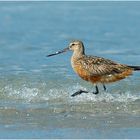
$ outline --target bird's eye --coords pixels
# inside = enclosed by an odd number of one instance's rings
[[[72,48],[75,44],[73,42],[72,45],[71,43],[69,47]]]

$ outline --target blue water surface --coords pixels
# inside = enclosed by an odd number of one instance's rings
[[[101,93],[97,96],[92,94],[83,94],[73,98],[69,95],[82,88],[93,92],[94,87],[90,84],[80,79],[73,71],[70,64],[70,58],[73,52],[69,52],[55,57],[48,58],[45,56],[67,47],[72,40],[83,40],[87,54],[99,56],[130,65],[140,65],[140,2],[94,2],[91,1],[87,2],[74,1],[64,2],[15,2],[1,2],[0,3],[0,90],[0,138],[76,138],[108,138],[140,138],[140,89],[140,73],[136,72],[131,77],[117,83],[108,86],[107,92],[104,92],[100,86]]]

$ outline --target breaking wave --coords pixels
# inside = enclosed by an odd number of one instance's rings
[[[91,103],[105,102],[109,102],[107,103],[114,102],[132,102],[136,101],[140,99],[140,94],[138,93],[132,93],[132,91],[120,92],[121,91],[109,92],[103,92],[103,91],[97,95],[95,95],[89,92],[90,93],[84,93],[80,95],[73,97],[70,96],[79,89],[87,90],[86,88],[78,84],[76,86],[72,86],[65,88],[66,87],[56,88],[49,88],[46,83],[42,83],[40,86],[36,87],[31,87],[25,84],[19,87],[16,87],[12,85],[7,85],[4,87],[0,89],[1,95],[2,96],[9,99],[14,100],[22,100],[28,102],[39,102],[43,101],[50,102],[70,103],[72,102],[73,103],[86,103],[93,102]]]

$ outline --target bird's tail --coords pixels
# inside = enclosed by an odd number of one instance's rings
[[[129,67],[133,69],[135,70],[133,71],[139,71],[140,70],[140,66],[127,66]]]

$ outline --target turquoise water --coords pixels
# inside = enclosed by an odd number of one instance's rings
[[[83,94],[74,98],[70,96],[77,90],[82,89],[93,91],[94,87],[90,84],[80,79],[72,70],[70,63],[71,52],[66,53],[58,56],[47,58],[46,55],[57,51],[67,47],[71,40],[78,39],[84,42],[87,54],[100,56],[115,60],[122,63],[132,65],[140,65],[140,27],[140,2],[0,2],[0,61],[1,59],[0,68],[0,138],[140,138],[140,85],[140,72],[135,72],[133,76],[119,82],[107,86],[107,92],[104,92],[100,86],[101,91],[99,95],[87,94]]]

